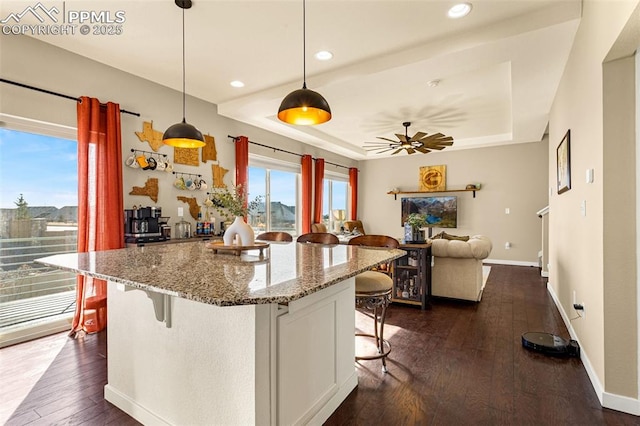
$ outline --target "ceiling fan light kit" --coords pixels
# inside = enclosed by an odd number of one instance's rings
[[[280,120],[287,123],[297,125],[312,125],[324,123],[331,119],[331,110],[327,101],[321,94],[307,88],[306,83],[306,1],[303,0],[303,87],[292,92],[285,97],[281,103],[277,115]]]
[[[394,155],[404,150],[409,154],[418,152],[426,154],[434,150],[440,150],[453,145],[453,138],[445,135],[441,133],[437,133],[430,135],[424,132],[418,132],[412,137],[408,137],[408,128],[412,122],[402,122],[405,129],[405,134],[394,134],[398,138],[398,142],[385,137],[376,137],[386,142],[365,142],[364,148],[368,151],[375,151],[379,154],[392,151],[391,155]]]
[[[183,117],[182,122],[170,126],[163,134],[163,143],[171,146],[183,148],[198,148],[206,145],[202,133],[195,127],[187,123],[185,118],[186,113],[185,68],[185,28],[184,17],[185,9],[191,8],[192,4],[192,0],[175,0],[175,4],[182,9],[182,45],[183,89],[182,93],[183,113]]]

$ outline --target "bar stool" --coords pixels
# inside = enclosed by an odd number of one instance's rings
[[[382,359],[382,372],[387,373],[386,359],[391,351],[391,345],[384,337],[384,327],[387,308],[391,300],[393,283],[390,265],[382,265],[378,269],[364,272],[355,277],[355,307],[371,311],[374,322],[374,334],[362,333],[356,333],[357,337],[365,337],[374,339],[378,353],[374,355],[356,355],[355,360],[367,360]],[[399,247],[399,242],[394,238],[383,235],[362,235],[351,239],[347,244],[361,246],[395,248]]]
[[[305,243],[328,244],[339,244],[339,240],[337,236],[330,233],[313,232],[311,233],[303,234],[298,237],[297,240],[298,243]]]
[[[267,232],[263,233],[254,238],[257,240],[265,241],[286,242],[292,242],[293,238],[290,234],[286,232],[274,231]]]
[[[92,296],[85,299],[85,308],[84,312],[85,320],[85,329],[87,333],[94,333],[103,330],[107,324],[107,300],[106,296]]]

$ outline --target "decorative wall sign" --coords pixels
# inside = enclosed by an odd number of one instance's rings
[[[222,167],[223,166],[216,165],[212,165],[213,184],[212,187],[215,188],[225,188],[226,186],[224,183],[224,177],[229,170]]]
[[[215,137],[208,135],[204,135],[204,139],[206,144],[202,149],[202,162],[205,163],[209,160],[217,161],[217,152],[215,144]]]
[[[192,217],[196,220],[198,219],[198,214],[200,211],[200,207],[197,203],[196,197],[192,197],[178,196],[177,199],[178,201],[182,201],[188,204],[189,206],[189,211]]]
[[[153,129],[153,121],[149,122],[144,121],[143,124],[143,132],[135,132],[135,133],[141,142],[148,142],[153,151],[157,152],[163,144],[162,139],[163,133],[159,131]]]
[[[195,166],[199,166],[199,155],[198,148],[182,148],[174,147],[174,164],[182,164]]]
[[[557,148],[557,193],[560,194],[571,189],[571,180],[570,157],[570,130],[567,131]]]
[[[129,194],[130,195],[137,195],[146,196],[150,197],[153,201],[157,203],[158,199],[159,186],[158,185],[158,178],[148,178],[144,186],[145,187],[134,186]]]
[[[419,185],[420,191],[446,191],[446,165],[438,165],[436,166],[426,166],[420,167],[420,174]]]

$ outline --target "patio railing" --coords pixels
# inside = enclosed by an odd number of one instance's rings
[[[76,275],[40,264],[34,262],[35,259],[50,255],[76,252],[76,233],[68,231],[55,236],[5,239],[0,239],[0,333],[10,327],[14,328],[20,325],[28,325],[29,322],[40,321],[65,314],[72,314],[75,308],[75,295]]]

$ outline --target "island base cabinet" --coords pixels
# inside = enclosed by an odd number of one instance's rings
[[[105,398],[144,424],[184,424],[197,425],[220,424],[322,424],[357,384],[354,360],[354,279],[351,278],[283,306],[271,304],[219,307],[171,296],[158,295],[110,282],[108,288],[108,383],[105,387]],[[158,301],[166,297],[165,321],[158,320]]]

